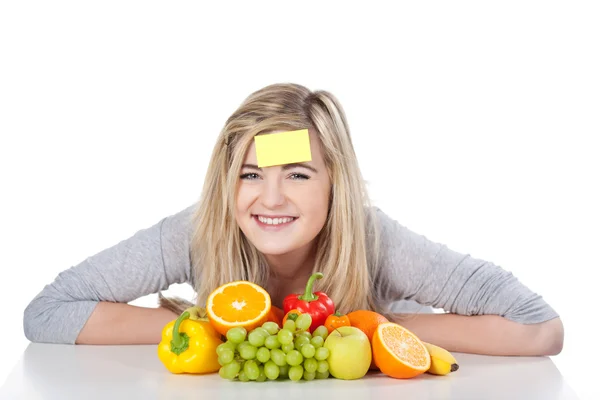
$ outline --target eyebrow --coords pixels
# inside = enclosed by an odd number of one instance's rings
[[[296,167],[300,167],[305,168],[315,173],[318,173],[317,169],[307,164],[303,163],[293,163],[289,164],[286,164],[281,168],[285,171]],[[244,164],[243,163],[242,168],[247,168],[262,171],[262,169],[257,166],[258,165],[252,164]]]

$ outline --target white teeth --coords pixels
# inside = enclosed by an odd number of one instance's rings
[[[261,216],[258,216],[259,221],[266,224],[273,225],[279,225],[279,224],[291,222],[294,218],[269,218]]]

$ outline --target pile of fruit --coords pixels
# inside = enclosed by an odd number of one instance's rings
[[[378,370],[392,378],[411,378],[426,372],[438,375],[445,375],[458,369],[458,365],[452,354],[440,347],[422,341],[414,334],[400,325],[388,321],[384,316],[370,310],[359,310],[343,315],[335,312],[333,301],[324,293],[312,291],[315,280],[323,277],[317,272],[309,280],[304,294],[292,294],[285,298],[283,310],[271,305],[270,295],[261,287],[248,281],[237,281],[226,284],[213,291],[207,301],[206,308],[192,307],[164,327],[161,342],[158,347],[158,356],[168,370],[174,373],[218,373],[224,379],[246,382],[288,379],[294,381],[333,378],[344,379],[360,379],[370,370]]]

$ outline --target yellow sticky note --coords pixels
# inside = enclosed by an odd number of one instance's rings
[[[259,168],[293,163],[312,161],[308,129],[301,129],[303,130],[290,131],[278,133],[258,135],[254,137],[255,143],[257,160]]]

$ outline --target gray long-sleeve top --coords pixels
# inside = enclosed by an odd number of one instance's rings
[[[129,302],[146,295],[167,289],[173,283],[185,283],[194,284],[190,257],[193,205],[178,213],[167,217],[150,227],[139,231],[129,238],[86,259],[81,263],[62,272],[31,301],[24,311],[24,332],[29,341],[38,342],[74,344],[81,330],[99,301]],[[524,324],[539,323],[558,317],[557,313],[537,294],[524,285],[511,273],[492,263],[456,252],[406,228],[376,208],[381,234],[380,261],[381,275],[375,288],[380,298],[390,304],[403,300],[442,309],[455,314],[472,315],[493,314]]]

